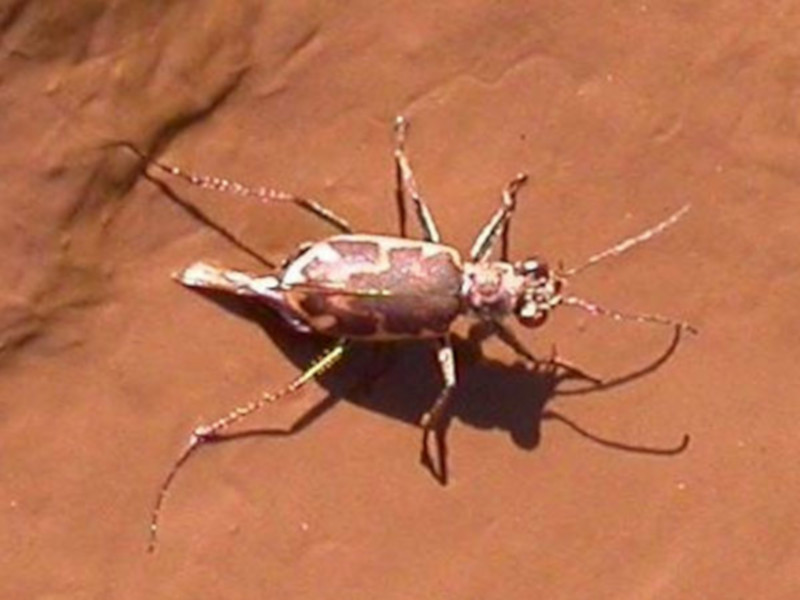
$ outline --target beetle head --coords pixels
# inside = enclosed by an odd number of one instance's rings
[[[551,270],[547,263],[536,257],[532,257],[514,264],[514,271],[522,278],[523,282],[519,290],[517,301],[514,312],[519,322],[524,326],[532,328],[540,326],[545,322],[550,311],[561,303],[562,299],[560,294],[564,281],[558,274]]]
[[[628,238],[608,249],[592,256],[580,266],[566,269],[559,266],[558,270],[552,270],[542,261],[536,258],[527,259],[514,265],[514,271],[523,281],[517,293],[517,302],[514,311],[519,321],[526,326],[535,328],[544,322],[550,310],[560,305],[577,307],[593,315],[606,316],[618,321],[627,320],[671,326],[696,334],[696,329],[688,323],[653,314],[632,314],[614,310],[576,296],[561,294],[564,287],[573,276],[610,258],[618,256],[662,233],[677,222],[690,209],[687,204],[678,211],[654,226],[635,236]]]

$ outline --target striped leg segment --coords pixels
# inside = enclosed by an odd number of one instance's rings
[[[197,427],[192,433],[186,446],[164,479],[158,491],[151,515],[148,551],[154,552],[157,542],[161,510],[175,476],[192,454],[204,444],[222,438],[221,432],[267,405],[296,391],[315,378],[327,371],[341,359],[346,349],[347,341],[340,340],[306,370],[287,385],[275,392],[265,394],[259,399],[234,409],[224,416],[210,424]]]
[[[254,199],[266,204],[273,202],[291,203],[313,214],[344,233],[352,233],[352,229],[348,222],[331,210],[314,200],[271,188],[261,187],[252,188],[228,179],[191,173],[173,165],[147,157],[149,164],[168,174],[179,178],[190,184],[201,188],[240,196]]]

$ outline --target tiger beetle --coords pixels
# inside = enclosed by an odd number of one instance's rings
[[[195,428],[186,446],[161,483],[151,515],[149,551],[155,550],[161,508],[180,466],[203,444],[221,438],[221,432],[261,408],[297,390],[332,367],[344,356],[350,341],[431,340],[434,345],[444,385],[430,409],[421,418],[423,457],[428,456],[429,435],[440,431],[457,379],[450,327],[459,316],[468,315],[486,323],[499,338],[527,361],[534,360],[503,321],[511,315],[528,329],[542,326],[551,311],[561,305],[576,307],[593,315],[673,326],[694,333],[691,325],[653,314],[627,314],[563,293],[570,278],[610,257],[617,256],[667,230],[691,208],[688,204],[656,225],[593,256],[578,267],[553,269],[537,256],[512,263],[508,255],[508,235],[518,192],[528,177],[519,173],[503,188],[500,205],[476,237],[467,259],[443,241],[429,208],[421,196],[404,147],[408,123],[401,115],[395,122],[396,195],[400,217],[400,237],[355,233],[346,220],[316,201],[265,187],[251,188],[230,180],[193,174],[160,161],[147,159],[148,165],[198,187],[270,203],[291,203],[313,214],[341,232],[321,241],[301,245],[277,272],[259,276],[198,261],[174,276],[185,286],[225,292],[259,300],[278,313],[294,331],[331,337],[337,341],[303,372],[284,387],[234,409],[216,421]],[[409,197],[423,234],[421,241],[407,237],[405,217]],[[490,259],[498,238],[502,240],[500,261]]]

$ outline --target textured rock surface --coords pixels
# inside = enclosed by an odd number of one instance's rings
[[[795,3],[554,1],[414,3],[171,0],[36,2],[25,0],[0,5],[0,270],[5,284],[0,300],[0,597],[7,598],[627,598],[791,598],[800,561],[796,520],[799,388],[794,372],[798,333],[800,194],[800,11]],[[365,231],[395,233],[390,123],[398,112],[412,120],[409,148],[419,181],[446,239],[463,250],[497,205],[500,187],[520,169],[532,175],[521,195],[512,243],[515,255],[539,254],[570,265],[657,221],[688,201],[694,208],[681,224],[656,241],[575,281],[575,292],[613,307],[685,317],[701,329],[649,374],[599,393],[567,397],[567,388],[526,370],[496,341],[484,344],[485,361],[460,344],[462,385],[449,434],[451,485],[442,489],[418,463],[417,418],[434,397],[439,382],[431,352],[416,345],[380,354],[363,348],[320,384],[253,419],[250,427],[284,426],[322,398],[345,400],[296,437],[256,436],[202,450],[181,472],[165,507],[158,553],[145,554],[149,512],[158,483],[193,427],[286,382],[321,348],[320,342],[299,337],[245,303],[217,302],[174,285],[170,274],[197,259],[209,259],[256,271],[330,230],[299,211],[213,194],[160,177],[168,189],[147,178],[126,143],[198,172],[281,188],[319,198]],[[669,350],[670,331],[592,318],[565,308],[544,329],[519,334],[541,356],[557,342],[559,354],[590,372],[611,378],[645,367]],[[693,444],[675,457],[614,452],[541,415],[545,404],[585,428],[617,442],[668,447],[690,432]]]

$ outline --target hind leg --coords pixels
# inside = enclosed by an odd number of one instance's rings
[[[144,156],[143,157],[149,164],[170,175],[179,178],[192,185],[206,189],[255,199],[263,203],[278,202],[291,203],[323,220],[344,233],[352,233],[352,228],[346,220],[315,200],[295,195],[287,192],[261,186],[252,188],[228,179],[191,173],[173,165]]]
[[[159,519],[162,507],[174,479],[180,469],[197,449],[205,444],[219,439],[223,430],[240,421],[269,404],[296,391],[315,378],[323,374],[343,357],[347,344],[345,340],[340,340],[306,370],[287,385],[275,392],[265,394],[260,398],[233,409],[226,415],[210,424],[197,427],[192,433],[186,446],[169,470],[158,491],[151,514],[150,527],[150,537],[148,549],[151,553],[155,550],[159,528]]]

